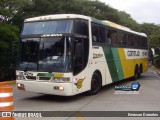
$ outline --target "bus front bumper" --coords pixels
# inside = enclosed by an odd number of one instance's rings
[[[66,96],[72,96],[73,94],[73,84],[71,83],[60,83],[46,82],[32,81],[18,80],[16,81],[17,85],[17,87],[20,91],[21,90],[32,92],[47,94],[55,95]]]

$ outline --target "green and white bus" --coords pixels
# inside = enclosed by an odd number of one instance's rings
[[[18,66],[16,72],[17,80],[17,88],[20,90],[29,91],[39,93],[58,95],[65,96],[70,96],[78,94],[84,92],[88,91],[89,94],[97,94],[100,90],[102,86],[118,81],[128,78],[132,77],[136,79],[144,72],[148,70],[148,49],[147,36],[143,33],[136,32],[128,28],[116,24],[108,21],[101,21],[94,18],[82,15],[70,14],[59,14],[55,15],[50,15],[31,18],[25,20],[23,28],[21,33],[20,48],[20,57]]]

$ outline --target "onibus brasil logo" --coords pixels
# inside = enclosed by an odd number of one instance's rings
[[[139,94],[139,90],[140,86],[141,86],[139,82],[133,82],[133,84],[132,82],[130,86],[115,86],[114,90],[115,88],[115,94]]]

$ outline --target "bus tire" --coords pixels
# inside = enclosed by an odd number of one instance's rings
[[[143,69],[142,64],[141,64],[138,70],[138,78],[140,78],[143,71]]]
[[[100,91],[101,87],[101,83],[100,80],[101,82],[101,77],[98,75],[100,74],[94,73],[92,77],[91,84],[91,89],[88,93],[90,94],[88,95],[95,95]]]
[[[138,79],[139,69],[138,71],[138,66],[136,65],[135,67],[133,79],[134,81]]]

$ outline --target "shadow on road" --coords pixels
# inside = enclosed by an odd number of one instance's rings
[[[41,101],[56,102],[63,102],[61,103],[66,102],[70,102],[75,101],[79,99],[83,99],[84,96],[81,94],[73,96],[64,96],[50,95],[46,94],[48,95],[42,94],[41,95],[27,98],[25,98],[25,100],[29,100],[33,101],[33,100],[37,101]]]

